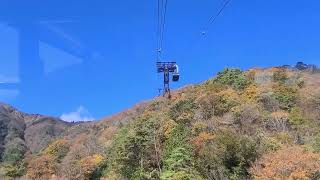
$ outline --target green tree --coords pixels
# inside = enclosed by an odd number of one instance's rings
[[[190,121],[193,116],[194,111],[197,107],[195,103],[192,99],[186,99],[188,100],[183,100],[179,101],[171,107],[169,113],[169,117],[176,121],[190,122]]]
[[[157,171],[159,167],[157,161],[155,149],[155,138],[158,127],[158,119],[152,118],[142,118],[140,117],[132,124],[126,126],[121,129],[116,136],[114,142],[113,146],[110,151],[109,158],[107,162],[108,167],[105,172],[106,175],[111,172],[117,173],[125,177],[133,179],[137,179],[145,177],[154,176],[151,174],[160,174],[153,171]]]
[[[240,69],[231,69],[227,68],[217,74],[217,76],[214,80],[215,83],[220,83],[220,84],[232,86],[234,89],[240,91],[240,90],[244,90],[250,83],[250,82],[248,79]]]
[[[25,168],[25,165],[23,161],[24,155],[26,151],[26,147],[24,143],[24,141],[19,138],[16,137],[10,141],[5,145],[5,150],[3,155],[3,159],[5,174],[10,177],[15,177],[22,176],[24,172]]]
[[[315,152],[320,152],[320,134],[319,132],[315,138],[314,137],[313,148]]]
[[[297,89],[293,87],[281,84],[279,84],[274,86],[274,90],[273,97],[279,102],[280,106],[281,109],[284,110],[290,111],[295,105],[296,107],[297,95]]]
[[[193,155],[193,151],[192,147],[189,142],[189,138],[191,133],[189,129],[186,124],[180,123],[175,126],[168,139],[164,144],[164,170],[161,175],[160,179],[174,179],[178,180],[182,179],[186,180],[199,179],[203,179],[199,174],[194,167],[193,160],[194,162]]]
[[[226,132],[221,132],[216,135],[214,152],[215,152],[218,159],[226,168],[229,172],[229,178],[236,179],[242,178],[250,176],[248,170],[251,164],[256,160],[258,156],[257,147],[254,141],[247,137],[241,136],[229,131],[224,131]]]
[[[26,147],[24,143],[24,141],[19,138],[14,138],[13,140],[8,142],[5,146],[5,150],[3,156],[3,161],[6,163],[13,165],[17,164],[18,162],[22,160],[26,151]]]
[[[293,107],[295,108],[292,108],[289,114],[289,123],[292,125],[301,125],[305,123],[306,123],[307,120],[306,119],[301,109],[297,107]]]

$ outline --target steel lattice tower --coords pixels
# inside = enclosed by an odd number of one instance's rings
[[[162,73],[164,74],[164,78],[163,80],[164,84],[163,93],[163,97],[167,96],[169,98],[171,97],[170,90],[170,73],[174,74],[173,75],[171,80],[175,82],[179,80],[179,75],[178,64],[177,66],[176,62],[157,62],[156,65],[157,69],[157,73]]]

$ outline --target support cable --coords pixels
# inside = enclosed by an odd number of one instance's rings
[[[164,37],[164,33],[165,27],[167,8],[168,0],[158,0],[158,13],[157,34],[157,60],[159,61],[161,57],[162,50]]]
[[[205,27],[203,31],[202,30],[202,34],[206,34],[211,24],[212,25],[222,13],[224,10],[228,5],[229,3],[230,5],[231,0],[224,0],[222,6],[219,10],[218,13],[210,17],[210,18],[207,25]]]

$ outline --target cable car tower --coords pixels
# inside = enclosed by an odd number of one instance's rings
[[[163,78],[164,76],[163,83],[163,97],[166,97],[171,98],[170,89],[170,72],[172,75],[172,81],[175,82],[179,81],[179,70],[178,66],[176,62],[162,62],[161,59],[162,48],[164,37],[164,33],[166,18],[167,6],[168,0],[158,0],[158,18],[157,39],[157,61],[156,63],[157,73],[163,73]],[[158,89],[160,94],[161,89]]]
[[[179,77],[180,77],[179,73],[179,69],[177,64],[175,63],[177,62],[156,62],[157,72],[158,73],[163,73],[164,77],[163,81],[164,83],[163,93],[163,97],[166,97],[171,98],[170,89],[170,73],[172,73],[172,81],[175,82],[179,81]]]

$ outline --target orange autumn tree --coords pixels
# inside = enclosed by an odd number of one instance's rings
[[[50,179],[51,176],[56,173],[57,168],[57,164],[55,163],[55,159],[53,156],[49,155],[45,155],[38,157],[34,158],[28,163],[27,172],[27,177],[30,179]]]
[[[94,154],[96,155],[89,156],[84,158],[80,160],[80,166],[82,171],[80,179],[91,179],[93,173],[103,160],[105,158],[99,154]]]
[[[198,152],[203,149],[206,143],[213,140],[214,139],[214,135],[210,134],[206,132],[201,132],[198,136],[194,137],[191,141],[191,144],[195,147],[195,151]]]
[[[272,153],[265,155],[252,166],[251,170],[250,170],[252,174],[254,179],[297,179],[308,179],[320,175],[320,154],[309,152],[300,146],[294,146],[292,147],[288,147]]]

